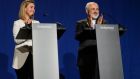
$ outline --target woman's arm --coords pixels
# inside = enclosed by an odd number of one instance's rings
[[[21,27],[21,23],[20,25],[19,21],[14,21],[13,30],[13,32],[14,40],[17,45],[22,43],[26,41],[27,40],[21,39],[16,39],[16,35],[17,36],[19,31]]]

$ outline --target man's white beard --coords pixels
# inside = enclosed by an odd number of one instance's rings
[[[97,19],[99,17],[99,13],[98,15],[92,15],[93,20],[94,19]]]

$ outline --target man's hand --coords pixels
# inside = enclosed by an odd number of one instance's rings
[[[97,23],[98,24],[102,24],[103,22],[103,15],[102,15],[98,18]]]

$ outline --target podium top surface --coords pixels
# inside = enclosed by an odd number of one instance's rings
[[[118,28],[118,31],[120,36],[124,34],[125,31],[126,33],[127,29],[126,28],[118,24],[96,24],[96,27],[101,27],[101,29],[107,29],[105,30],[109,29],[107,30],[111,29],[109,30],[116,28]]]
[[[111,29],[110,30],[115,28],[119,28],[118,29],[120,35],[123,35],[125,31],[126,31],[128,30],[124,27],[118,24],[97,24],[94,26],[99,27],[102,29],[107,29],[105,30],[109,29],[107,30]],[[94,33],[95,29],[89,28],[85,28],[84,31],[93,31]]]
[[[35,23],[31,24],[34,26],[34,25],[38,27],[26,28],[26,26],[22,28],[20,28],[20,30],[16,38],[17,39],[32,39],[32,28],[36,28],[34,29],[38,28],[39,29],[50,28],[54,26],[58,27],[57,28],[57,35],[58,39],[62,36],[66,29],[60,24],[52,23]]]

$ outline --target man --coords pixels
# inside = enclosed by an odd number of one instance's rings
[[[89,31],[85,33],[85,29],[93,29],[94,31],[95,27],[95,24],[103,24],[104,22],[103,15],[99,16],[99,7],[97,3],[93,2],[88,2],[86,5],[85,10],[86,8],[87,17],[86,19],[78,21],[76,27],[76,39],[79,41],[80,45],[79,49],[78,50],[78,65],[80,73],[80,75],[81,79],[99,79],[99,73],[98,62],[97,53],[96,38],[95,34],[93,32]]]

